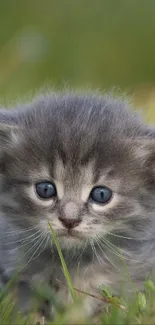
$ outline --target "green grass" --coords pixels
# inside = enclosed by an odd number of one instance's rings
[[[92,320],[81,317],[81,311],[79,303],[73,302],[68,308],[65,312],[58,314],[54,321],[48,323],[48,325],[61,324],[103,324],[107,325],[114,324],[118,325],[137,324],[155,324],[155,288],[153,283],[152,288],[148,288],[146,284],[144,293],[137,294],[136,300],[134,299],[130,304],[124,301],[123,299],[122,303],[126,306],[126,310],[122,310],[122,309],[112,304],[108,307],[106,312],[104,312],[98,317]],[[7,324],[11,325],[15,324],[20,325],[24,324],[30,325],[33,321],[33,316],[29,316],[28,318],[23,318],[19,313],[13,321],[12,315],[12,311],[13,307],[12,302],[12,298],[9,294],[0,304],[0,324],[2,325]]]

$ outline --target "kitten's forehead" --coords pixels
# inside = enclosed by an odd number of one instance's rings
[[[54,178],[54,181],[57,187],[58,191],[58,195],[61,200],[63,197],[75,200],[82,199],[82,201],[86,202],[91,191],[94,186],[99,185],[108,185],[109,176],[109,172],[112,168],[105,168],[100,175],[100,171],[96,169],[96,163],[95,159],[91,159],[87,164],[83,165],[76,166],[76,168],[70,164],[64,165],[60,157],[57,158],[53,167],[52,173]],[[48,176],[50,177],[51,172]],[[115,183],[116,186],[116,180]]]
[[[55,182],[59,188],[62,196],[63,194],[68,192],[71,197],[72,193],[75,198],[75,192],[77,196],[81,195],[83,201],[85,201],[93,187],[98,186],[106,186],[112,189],[118,191],[122,186],[125,190],[124,176],[122,181],[118,171],[115,166],[109,166],[105,164],[101,170],[97,168],[97,163],[95,159],[91,159],[88,163],[84,165],[80,165],[75,167],[69,164],[68,165],[64,165],[60,157],[55,160],[54,166],[50,168],[51,172],[49,172],[49,178],[52,173]],[[137,180],[134,178],[135,182]],[[126,183],[128,184],[128,180]]]
[[[94,173],[95,161],[93,160],[89,161],[86,166],[75,166],[75,167],[69,164],[64,165],[64,164],[61,158],[59,157],[58,156],[56,160],[55,158],[55,163],[53,167],[51,165],[52,172],[55,180],[65,184],[65,186],[70,188],[71,185],[76,188],[79,185],[84,184],[89,186],[90,185],[94,183]]]
[[[83,165],[76,166],[76,168],[70,164],[64,165],[60,157],[57,158],[53,167],[49,173],[49,178],[52,173],[55,184],[57,185],[60,199],[65,195],[69,195],[69,198],[73,197],[73,199],[78,198],[82,199],[84,202],[87,200],[90,193],[93,187],[98,186],[106,186],[117,192],[128,191],[131,187],[135,187],[137,184],[137,180],[135,176],[133,179],[129,176],[130,180],[126,179],[125,170],[122,178],[121,175],[123,171],[121,168],[121,174],[114,165],[109,166],[105,164],[101,170],[97,168],[97,164],[95,158],[90,160],[87,164]]]

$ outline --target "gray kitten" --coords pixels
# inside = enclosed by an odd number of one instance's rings
[[[59,240],[74,286],[90,293],[99,294],[99,288],[103,285],[111,287],[114,294],[119,294],[125,284],[128,292],[132,291],[124,265],[126,264],[136,288],[142,287],[144,279],[152,273],[155,263],[155,144],[152,130],[142,123],[126,102],[109,96],[86,95],[66,94],[51,94],[35,98],[33,102],[24,106],[20,109],[8,112],[0,111],[0,118],[1,123],[0,132],[0,259],[1,281],[3,283],[10,279],[16,270],[21,268],[19,283],[17,285],[21,311],[29,311],[32,294],[31,290],[41,281],[45,281],[57,289],[57,296],[64,304],[71,299],[68,289],[55,279],[65,282],[58,255],[51,237],[48,221],[50,222]],[[99,307],[97,300],[86,296],[83,304],[85,313],[90,315],[96,312]]]

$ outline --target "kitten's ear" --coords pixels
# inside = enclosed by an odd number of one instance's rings
[[[19,130],[20,130],[19,126],[15,125],[11,125],[3,123],[0,123],[0,151],[3,148],[7,147],[8,144],[9,146],[9,144],[17,141],[17,137],[19,140]]]
[[[134,154],[134,155],[138,160],[140,164],[143,168],[147,168],[152,169],[152,170],[155,174],[155,139],[152,138],[148,139],[144,138],[137,141],[132,142],[132,150]]]

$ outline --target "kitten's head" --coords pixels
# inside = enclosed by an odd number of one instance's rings
[[[154,187],[154,174],[153,165],[155,150],[154,140],[149,139],[148,130],[128,108],[126,103],[107,96],[102,97],[70,95],[51,95],[37,99],[27,108],[19,111],[17,123],[18,127],[3,125],[0,130],[0,166],[1,170],[0,189],[0,206],[1,214],[6,215],[10,221],[23,229],[33,228],[38,229],[45,233],[49,233],[48,220],[64,248],[82,245],[87,242],[91,243],[98,239],[102,240],[107,234],[123,234],[135,238],[150,235],[149,223],[151,223],[155,214]]]

